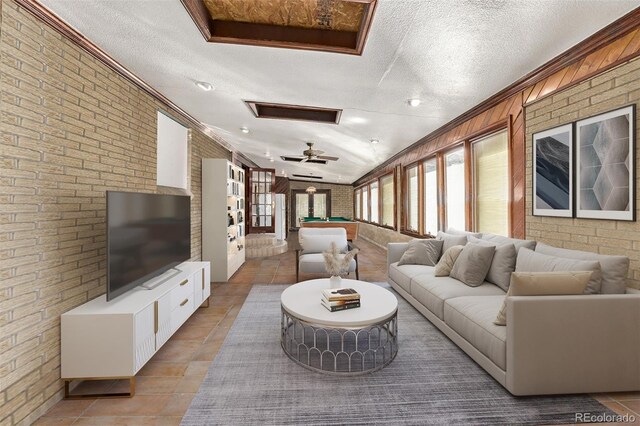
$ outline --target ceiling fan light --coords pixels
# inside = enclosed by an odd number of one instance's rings
[[[312,194],[316,192],[316,188],[314,186],[311,186],[307,187],[305,191],[308,193]]]
[[[215,89],[213,85],[207,82],[202,81],[198,81],[194,84],[202,90],[205,91],[211,91]]]

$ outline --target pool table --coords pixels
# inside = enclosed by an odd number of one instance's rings
[[[327,218],[311,217],[304,217],[300,222],[302,227],[325,228],[330,228],[341,227],[345,229],[347,233],[347,238],[350,242],[357,238],[358,228],[358,223],[348,218],[342,217],[331,217]]]

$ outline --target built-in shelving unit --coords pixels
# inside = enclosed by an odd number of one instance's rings
[[[226,282],[238,269],[245,262],[245,170],[224,159],[203,159],[202,168],[202,230],[203,260],[211,262],[211,275],[213,281]]]

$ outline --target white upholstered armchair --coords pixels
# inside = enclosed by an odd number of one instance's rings
[[[355,248],[354,244],[347,241],[347,236],[345,228],[306,228],[303,227],[299,229],[298,237],[300,245],[300,249],[296,250],[296,282],[299,282],[299,272],[314,273],[326,273],[325,264],[322,253],[329,250],[332,242],[335,242],[336,246],[340,252],[344,253]],[[351,261],[348,268],[345,272],[355,272],[357,280],[359,277],[357,255]]]

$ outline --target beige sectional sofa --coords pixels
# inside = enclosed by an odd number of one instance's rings
[[[392,287],[509,391],[515,395],[528,395],[628,391],[640,390],[640,291],[628,288],[614,288],[625,281],[628,268],[628,259],[618,256],[604,256],[596,254],[556,248],[539,244],[535,251],[553,256],[565,258],[598,260],[602,269],[602,290],[611,293],[618,291],[625,294],[605,294],[562,296],[520,296],[507,298],[507,326],[494,325],[494,321],[505,299],[505,291],[496,285],[486,281],[478,287],[471,287],[451,277],[434,277],[434,266],[414,265],[397,265],[409,243],[389,243],[388,248],[388,280]],[[480,239],[521,245],[525,241],[490,235],[480,235]]]

